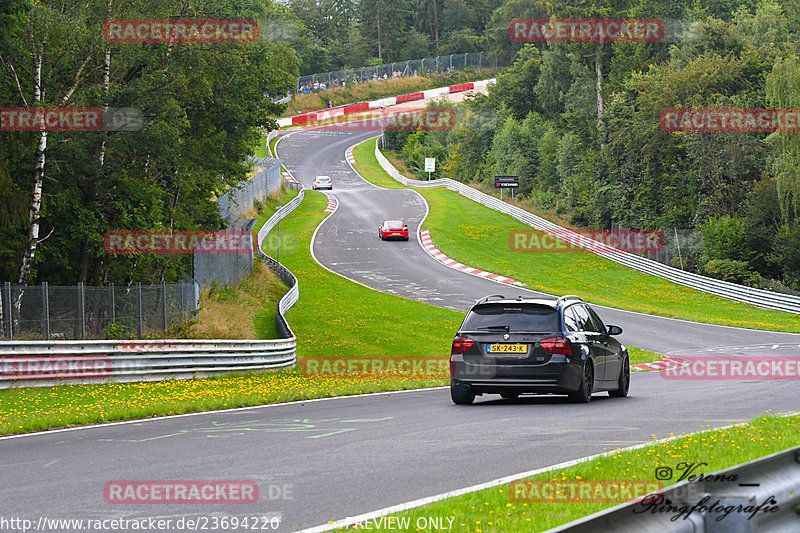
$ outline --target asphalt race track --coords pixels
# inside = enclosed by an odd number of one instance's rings
[[[680,433],[747,420],[764,413],[798,411],[797,385],[792,381],[669,381],[655,373],[633,374],[630,397],[618,400],[599,393],[589,405],[575,405],[560,397],[522,398],[513,402],[487,396],[470,407],[452,405],[447,389],[380,394],[176,417],[0,439],[0,516],[28,518],[114,518],[254,516],[280,512],[283,531],[295,530],[601,452],[610,447],[623,447]],[[377,189],[360,179],[345,162],[344,149],[372,134],[301,131],[280,140],[278,151],[295,178],[309,188],[315,175],[330,174],[340,208],[321,225],[312,247],[316,258],[330,269],[375,288],[462,311],[483,295],[498,293],[512,295],[529,293],[447,268],[430,258],[416,242],[416,231],[427,207],[414,191]],[[603,320],[624,327],[623,342],[659,351],[714,354],[713,348],[730,347],[732,352],[753,354],[770,348],[784,355],[800,354],[800,335],[726,328],[601,308]],[[110,480],[210,480],[256,480],[261,491],[258,503],[246,505],[190,505],[106,504],[102,491]],[[409,242],[381,242],[376,235],[379,222],[402,217],[413,234]]]

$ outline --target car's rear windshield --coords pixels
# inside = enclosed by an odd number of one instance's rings
[[[385,222],[385,227],[389,228],[390,229],[402,229],[403,225],[402,221],[389,221]]]
[[[490,304],[478,306],[469,312],[462,327],[463,331],[484,331],[501,330],[502,326],[508,326],[508,331],[518,331],[536,333],[558,332],[558,314],[556,310],[550,307],[527,304]]]

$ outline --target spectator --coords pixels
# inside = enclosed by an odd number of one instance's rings
[[[333,105],[331,100],[329,100],[328,104],[328,108],[333,108]]]

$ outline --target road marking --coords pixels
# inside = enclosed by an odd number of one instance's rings
[[[450,498],[506,484],[520,479],[555,470],[566,468],[619,452],[636,450],[671,441],[688,436],[709,431],[726,429],[748,424],[743,422],[716,428],[706,428],[698,431],[643,443],[561,463],[543,468],[515,474],[483,483],[407,502],[356,516],[349,517],[298,531],[297,533],[320,533],[331,530],[347,528],[358,522],[362,523],[374,519]],[[793,416],[799,413],[788,413],[781,416]]]
[[[375,396],[404,394],[449,389],[449,386],[415,389],[359,394],[291,401],[287,402],[245,407],[215,410],[175,415],[171,415],[121,421],[41,431],[0,437],[0,441],[46,435],[58,433],[125,425],[151,423],[171,419],[206,416],[217,414],[290,406],[344,399],[358,400]],[[59,445],[68,441],[60,441]]]
[[[434,245],[430,236],[429,230],[420,230],[421,245],[426,252],[439,262],[453,269],[496,281],[507,284],[522,286],[523,284],[513,279],[462,264],[454,259],[450,258],[443,253]]]
[[[320,427],[327,423],[336,426],[343,424],[363,423],[384,421],[394,418],[390,416],[376,419],[366,418],[361,419],[355,418],[302,419],[291,419],[283,421],[273,421],[255,420],[239,422],[224,422],[212,421],[210,426],[188,429],[183,429],[176,432],[150,437],[138,438],[131,438],[97,439],[103,442],[119,442],[138,443],[158,440],[190,434],[207,438],[226,438],[242,436],[250,432],[273,433],[288,433],[303,432],[320,433],[305,437],[316,439],[356,430],[355,427]]]

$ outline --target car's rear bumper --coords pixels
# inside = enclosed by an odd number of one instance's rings
[[[492,367],[479,367],[458,361],[455,365],[455,372],[451,382],[452,386],[467,387],[477,394],[510,392],[517,393],[559,393],[564,394],[576,391],[580,387],[582,366],[576,362],[553,362],[534,367],[516,368],[508,366]]]

